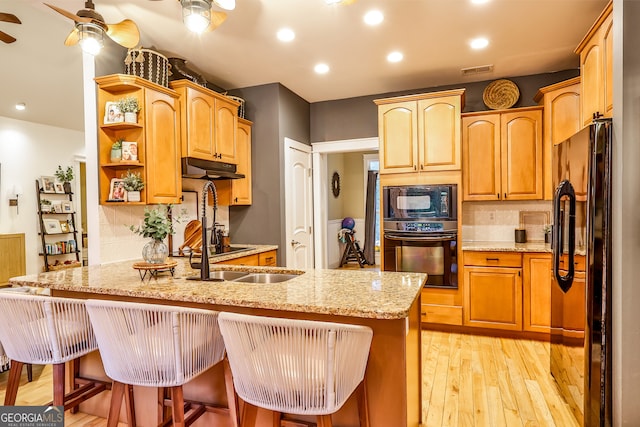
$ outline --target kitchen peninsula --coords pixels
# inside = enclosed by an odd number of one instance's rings
[[[177,263],[173,275],[164,271],[155,278],[141,280],[131,261],[71,269],[12,278],[11,284],[49,288],[54,296],[81,298],[96,298],[178,305],[244,313],[365,325],[371,327],[374,333],[367,370],[367,394],[371,427],[404,426],[417,427],[421,421],[421,383],[420,292],[427,276],[421,273],[326,270],[289,270],[285,268],[212,264],[211,271],[228,270],[265,273],[286,273],[296,275],[292,279],[278,283],[249,283],[226,281],[215,282],[186,279],[200,273],[191,268],[187,258],[173,258]],[[220,367],[215,367],[185,387],[185,398],[225,405]],[[136,409],[141,424],[150,424],[149,415],[157,413],[157,390],[138,387],[135,391]],[[353,396],[334,417],[334,425],[357,426],[358,420],[355,400]],[[83,362],[81,375],[106,379],[98,355],[93,353]],[[82,405],[81,411],[105,417],[108,409],[108,395],[101,400],[93,398]],[[269,413],[259,413],[259,426],[271,425]],[[208,412],[199,425],[210,425],[217,415]]]

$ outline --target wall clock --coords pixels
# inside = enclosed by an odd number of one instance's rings
[[[339,196],[340,192],[340,176],[338,172],[334,172],[332,176],[332,179],[331,184],[333,196],[336,198]]]

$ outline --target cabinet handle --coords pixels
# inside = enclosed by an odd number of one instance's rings
[[[500,195],[501,194],[497,193],[497,198],[500,199]]]
[[[518,276],[521,276],[521,272],[519,270],[518,272]]]
[[[504,198],[507,199],[507,193],[504,193]]]
[[[496,261],[496,262],[500,260],[499,258],[491,258],[487,257],[486,260],[487,261]]]
[[[271,255],[271,257],[267,257],[266,256],[265,261],[269,261],[268,262],[274,259],[273,258]]]
[[[421,171],[422,170],[424,169],[424,165],[422,163],[420,166]]]
[[[413,166],[415,171],[416,169],[417,171],[417,166],[416,165]]]

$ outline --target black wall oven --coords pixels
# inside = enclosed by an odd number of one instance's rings
[[[433,287],[458,289],[457,224],[457,189],[455,184],[434,186],[395,186],[383,187],[384,237],[384,271],[424,272],[428,275],[425,287]]]

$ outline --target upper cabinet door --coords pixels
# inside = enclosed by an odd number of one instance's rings
[[[413,172],[417,170],[418,160],[418,139],[417,124],[416,101],[410,101],[379,106],[378,120],[380,145],[380,173],[398,173]]]
[[[461,100],[461,96],[451,96],[449,97],[426,99],[418,101],[418,123],[419,135],[418,135],[420,158],[419,166],[420,170],[432,171],[445,170],[461,170],[460,126]]]
[[[613,117],[613,30],[613,15],[610,13],[603,23],[601,31],[603,40],[602,44],[604,49],[603,54],[604,68],[603,66],[605,91],[604,92],[604,107],[603,116],[609,118]]]
[[[182,184],[180,169],[180,151],[178,147],[180,128],[178,106],[178,99],[161,92],[145,89],[145,107],[144,111],[146,126],[146,150],[147,203],[180,203]]]
[[[224,162],[231,163],[236,163],[236,140],[237,118],[237,104],[232,103],[218,97],[216,101],[215,126],[216,130],[215,139],[217,159]]]
[[[582,116],[583,126],[587,126],[592,122],[594,113],[598,112],[602,113],[601,108],[603,104],[602,95],[603,68],[602,59],[602,49],[597,40],[592,40],[586,47],[581,56],[582,92]]]
[[[478,116],[462,117],[463,173],[463,200],[500,200],[501,167],[500,162],[500,114],[486,114]]]
[[[212,158],[215,152],[214,139],[215,99],[211,96],[187,87],[186,90],[186,104],[184,110],[186,113],[182,119],[183,125],[182,155],[185,157],[193,157],[206,160]]]
[[[502,191],[505,200],[529,200],[542,199],[542,109],[537,110],[502,113],[501,118]]]

